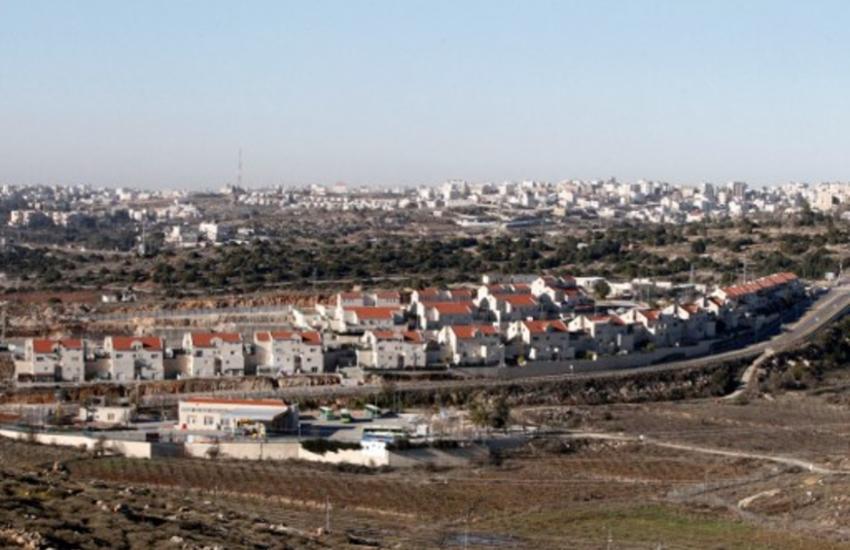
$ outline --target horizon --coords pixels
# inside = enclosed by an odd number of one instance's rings
[[[0,49],[11,54],[0,58],[0,120],[8,130],[0,136],[0,182],[17,185],[75,185],[202,191],[236,183],[240,147],[243,152],[243,187],[252,188],[346,182],[349,186],[410,187],[459,178],[475,181],[582,179],[655,180],[683,185],[740,180],[756,187],[802,181],[812,184],[847,180],[850,112],[842,93],[849,81],[846,27],[850,5],[832,0],[809,4],[759,1],[740,6],[732,2],[688,5],[655,1],[582,3],[539,1],[520,6],[509,2],[318,3],[258,2],[236,6],[221,2],[154,2],[138,5],[94,1],[79,5],[42,1],[0,3]]]

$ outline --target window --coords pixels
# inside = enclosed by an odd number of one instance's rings
[[[117,353],[116,356],[117,359],[119,359],[123,358],[123,354],[119,353]]]
[[[107,421],[113,421],[114,419],[114,413],[108,413],[107,416]]]
[[[194,356],[197,357],[202,357],[203,355],[203,354],[202,350],[196,350]]]
[[[214,418],[211,416],[204,416],[203,418],[203,422],[205,426],[210,426],[214,424]]]
[[[196,416],[194,415],[189,415],[187,418],[188,423],[191,424],[195,424],[196,422]]]

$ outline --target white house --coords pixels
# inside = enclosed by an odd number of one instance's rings
[[[696,302],[684,304],[672,304],[662,310],[662,313],[675,317],[682,321],[683,325],[683,337],[687,340],[694,342],[715,338],[716,334],[716,324],[711,314]]]
[[[399,307],[402,303],[401,295],[398,291],[390,290],[378,290],[367,293],[367,305],[377,306],[378,307]]]
[[[436,329],[444,326],[462,324],[470,324],[474,321],[477,308],[472,302],[420,302],[416,304],[418,323],[421,328],[426,329]]]
[[[481,305],[486,304],[486,306],[494,315],[496,322],[502,323],[527,319],[538,319],[542,314],[542,310],[540,304],[534,296],[530,294],[490,294],[481,298]]]
[[[427,366],[427,344],[420,331],[375,331],[366,331],[361,338],[362,349],[357,349],[357,361],[359,366],[366,368],[387,369],[418,368]]]
[[[622,351],[628,352],[634,350],[634,331],[633,327],[617,316],[609,315],[579,315],[568,323],[568,329],[572,332],[583,331],[589,335],[597,352],[605,354],[612,354]]]
[[[508,339],[520,343],[521,352],[523,356],[530,360],[549,360],[570,359],[575,357],[575,350],[568,327],[562,320],[527,320],[513,323],[508,329],[507,335]]]
[[[400,307],[382,307],[366,306],[364,307],[338,307],[335,312],[335,328],[341,332],[346,332],[364,330],[388,330],[402,323],[404,319],[403,313]]]
[[[245,362],[242,337],[240,333],[220,332],[193,332],[184,334],[183,347],[187,354],[188,360],[186,371],[182,374],[189,377],[204,378],[223,375],[228,376],[243,376]]]
[[[551,302],[555,304],[560,304],[565,301],[565,291],[569,289],[577,289],[575,278],[569,277],[541,276],[534,280],[531,284],[531,294],[540,300]]]
[[[104,351],[108,354],[109,364],[109,375],[112,380],[119,381],[144,380],[159,380],[164,378],[163,354],[164,350],[163,340],[158,337],[143,337],[109,336],[104,339]]]
[[[498,329],[492,325],[456,325],[442,328],[438,334],[438,342],[446,348],[448,362],[454,365],[490,365],[501,364],[504,360],[504,346]]]
[[[24,349],[24,360],[15,362],[15,376],[17,380],[28,379],[35,381],[56,381],[79,382],[84,381],[84,342],[80,339],[30,339],[25,340]]]
[[[324,357],[321,333],[314,331],[263,331],[254,333],[254,342],[257,346],[258,356],[257,374],[273,375],[301,373],[318,373],[324,371]]]

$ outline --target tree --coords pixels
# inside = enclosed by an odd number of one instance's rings
[[[508,426],[510,419],[510,407],[505,397],[501,396],[491,399],[481,396],[471,402],[469,409],[469,417],[471,422],[477,426],[486,428],[503,429]]]
[[[691,243],[691,249],[692,253],[697,254],[704,254],[706,251],[706,242],[702,239],[697,239]]]
[[[216,439],[211,446],[207,448],[206,453],[205,453],[208,459],[215,460],[220,456],[221,452],[220,443]]]
[[[599,279],[594,283],[593,287],[593,291],[596,296],[600,299],[605,299],[611,293],[611,288],[609,284],[603,279]]]

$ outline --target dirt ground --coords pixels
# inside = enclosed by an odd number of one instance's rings
[[[631,404],[531,407],[512,410],[514,419],[541,432],[522,445],[505,445],[488,457],[466,467],[373,470],[295,462],[183,459],[136,460],[119,457],[95,457],[80,451],[0,440],[0,542],[29,547],[200,548],[204,547],[323,548],[850,548],[850,386],[846,377],[837,374],[813,390],[730,400],[705,399]]]
[[[727,504],[780,476],[788,487],[807,482],[805,475],[752,460],[678,452],[630,442],[569,441],[545,438],[469,468],[367,471],[292,462],[250,462],[227,460],[177,459],[137,460],[118,457],[94,457],[78,451],[0,440],[4,498],[0,510],[0,526],[7,525],[48,545],[61,547],[198,548],[218,543],[224,547],[291,548],[657,548],[777,548],[842,548],[840,540],[817,531],[806,516],[797,517],[800,524],[754,520],[746,515],[767,514],[771,499],[756,500],[745,510],[737,511]],[[328,522],[332,532],[318,534]]]

